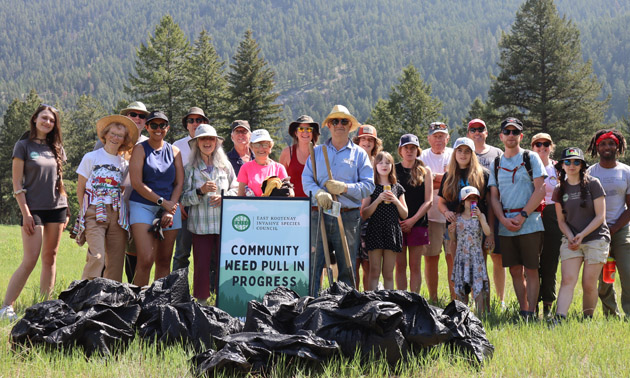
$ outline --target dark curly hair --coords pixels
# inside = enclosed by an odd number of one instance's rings
[[[592,138],[590,142],[589,146],[586,153],[590,152],[592,157],[597,157],[598,154],[597,149],[597,140],[604,134],[610,132],[617,138],[619,142],[617,145],[617,149],[619,156],[623,156],[626,148],[626,143],[625,139],[621,133],[621,132],[615,129],[603,129],[596,132],[596,133]]]
[[[59,113],[57,109],[49,105],[42,104],[35,111],[30,120],[30,128],[29,139],[33,140],[37,137],[36,120],[39,115],[42,111],[47,110],[51,112],[55,118],[54,127],[46,136],[46,143],[53,152],[57,166],[57,175],[56,188],[60,194],[64,195],[66,194],[62,179],[63,173],[63,155],[62,136]]]

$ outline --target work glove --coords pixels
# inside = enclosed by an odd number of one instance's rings
[[[347,186],[346,183],[340,181],[334,180],[329,180],[324,184],[330,194],[338,195],[343,194],[346,190]]]
[[[330,209],[332,206],[332,198],[331,194],[322,189],[319,189],[315,195],[319,208],[326,210],[326,209]]]

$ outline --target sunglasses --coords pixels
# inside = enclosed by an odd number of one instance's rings
[[[448,126],[446,124],[442,123],[441,123],[433,122],[435,123],[431,123],[429,128],[432,130],[441,129],[439,130],[444,130],[448,129]]]
[[[503,129],[501,130],[502,134],[507,136],[511,134],[515,136],[517,136],[521,134],[521,131],[517,129]]]
[[[565,166],[570,166],[572,163],[573,161],[573,165],[577,166],[581,165],[581,160],[577,159],[573,159],[569,160],[564,160],[563,162]]]
[[[187,118],[187,122],[188,124],[199,123],[199,124],[203,122],[203,119],[201,118]]]
[[[159,124],[154,122],[152,122],[148,124],[151,129],[153,130],[157,130],[158,128],[162,129],[166,129],[169,126],[168,123],[163,123]]]
[[[472,127],[468,129],[469,132],[474,133],[483,133],[486,129],[486,128],[482,126],[483,127]]]
[[[41,107],[47,107],[53,110],[54,112],[59,113],[58,109],[51,105],[43,103],[42,103],[38,106]]]
[[[249,133],[249,131],[247,129],[240,127],[234,130],[233,129],[233,133],[238,134],[244,134],[242,135]]]
[[[346,126],[350,124],[350,120],[346,118],[340,119],[339,119],[336,118],[331,120],[331,124],[334,126],[337,126],[340,122],[342,126]]]
[[[297,127],[297,131],[300,132],[304,132],[311,133],[313,132],[313,128],[309,127]]]
[[[549,147],[551,144],[551,142],[547,141],[545,142],[536,142],[533,144],[534,146],[539,148],[543,146],[545,147]]]
[[[145,119],[146,117],[146,115],[141,113],[131,112],[130,111],[127,115],[132,118],[133,118],[137,117],[141,119]]]

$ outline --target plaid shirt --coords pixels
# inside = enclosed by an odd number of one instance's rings
[[[202,186],[206,181],[212,181],[218,186],[217,195],[224,189],[224,195],[237,195],[238,189],[238,183],[233,168],[229,165],[221,169],[214,167],[209,174],[206,165],[201,161],[199,167],[194,167],[191,165],[187,165],[185,171],[185,176],[183,193],[180,201],[182,206],[189,206],[188,215],[188,228],[190,232],[200,235],[209,234],[220,234],[220,206],[212,208],[209,204],[209,198],[207,195],[201,196],[197,195],[196,190]]]

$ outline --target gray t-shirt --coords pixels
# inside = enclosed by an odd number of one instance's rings
[[[588,171],[591,176],[598,178],[605,191],[606,199],[606,221],[609,226],[616,223],[620,216],[626,209],[626,195],[630,194],[630,167],[622,163],[618,162],[615,168],[603,168],[598,163],[588,168]]]
[[[57,178],[57,164],[53,152],[48,145],[36,143],[29,139],[24,139],[17,142],[14,147],[12,158],[18,158],[24,161],[23,184],[23,188],[27,190],[26,195],[26,201],[30,210],[52,210],[68,207],[66,196],[60,194],[56,188]],[[62,148],[62,161],[66,160],[65,153]]]
[[[503,151],[500,149],[496,147],[492,146],[487,146],[490,148],[485,153],[481,154],[476,153],[478,159],[481,165],[485,168],[489,170],[491,169],[491,166],[497,156],[499,156],[499,157],[503,155]]]
[[[559,198],[560,183],[555,188],[552,196],[553,202],[563,203],[565,214],[565,220],[572,233],[575,235],[586,228],[596,215],[594,207],[594,200],[605,195],[604,189],[597,178],[591,177],[587,186],[587,194],[585,200],[585,207],[581,207],[582,200],[580,185],[566,185],[565,192],[561,198]],[[605,220],[600,226],[584,238],[582,243],[594,240],[602,239],[610,242],[610,233]]]

